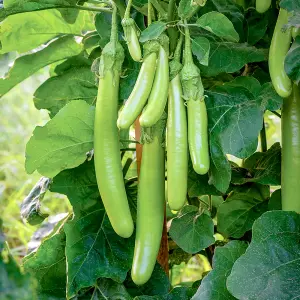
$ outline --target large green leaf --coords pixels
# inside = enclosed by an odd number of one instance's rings
[[[133,299],[135,300],[190,300],[191,298],[194,294],[196,290],[196,288],[190,287],[175,287],[175,288],[171,290],[168,294],[159,296],[138,296]]]
[[[2,22],[0,26],[1,30],[1,34],[0,41],[2,46],[0,53],[1,54],[13,51],[18,51],[19,53],[23,53],[33,49],[47,42],[57,36],[64,35],[81,35],[86,26],[86,12],[80,12],[75,24],[69,24],[65,22],[58,10],[47,10],[45,11],[41,11],[10,16]]]
[[[300,80],[300,36],[297,36],[295,40],[287,54],[287,55],[285,59],[285,70],[287,74],[292,80],[296,82],[296,84],[299,84]]]
[[[234,263],[247,249],[247,243],[240,241],[232,241],[222,247],[216,247],[214,254],[213,261],[213,269],[201,282],[201,284],[197,292],[191,300],[232,300],[237,299],[228,292],[226,285],[226,281],[230,273]]]
[[[233,42],[238,42],[239,40],[239,36],[234,27],[232,23],[226,16],[221,13],[215,11],[204,14],[197,21],[197,25],[204,29],[205,29],[219,37],[227,40]]]
[[[86,153],[93,148],[93,137],[94,131],[93,129],[95,109],[84,101],[80,100],[71,102],[61,109],[58,114],[43,127],[36,127],[26,147],[26,160],[25,164],[27,173],[31,173],[36,170],[41,174],[48,177],[52,177],[56,175],[62,170],[76,167],[86,160]]]
[[[192,1],[190,0],[180,0],[178,8],[178,15],[180,18],[185,19],[194,14],[198,9],[197,5],[192,5]]]
[[[24,258],[23,262],[25,270],[31,273],[38,281],[38,289],[39,299],[46,300],[46,299],[61,300],[65,299],[66,291],[66,260],[65,253],[66,237],[63,229],[61,228],[50,237],[43,241],[37,252],[33,253]]]
[[[238,191],[234,191],[227,197],[226,201],[221,204],[218,208],[217,214],[218,226],[218,231],[227,237],[240,238],[249,230],[250,230],[255,220],[268,210],[268,203],[262,193],[263,188],[263,193],[267,193],[268,187],[257,185],[249,185],[251,186],[245,185],[244,187],[240,187]]]
[[[283,9],[284,8],[289,11],[293,11],[300,12],[300,4],[299,0],[282,0],[280,1],[280,5]]]
[[[152,23],[143,31],[142,32],[139,40],[143,43],[149,40],[155,39],[159,37],[161,33],[165,31],[167,27],[166,28],[166,23],[165,23],[161,21],[157,21]]]
[[[246,28],[246,33],[247,41],[250,45],[254,45],[255,44],[262,39],[265,35],[268,27],[269,15],[267,14],[261,14],[257,12],[255,8],[253,8],[249,7],[246,12],[246,21],[247,19]]]
[[[169,233],[171,237],[176,243],[180,247],[186,252],[191,253],[196,253],[204,249],[213,244],[214,244],[215,240],[213,236],[214,234],[214,225],[213,221],[209,215],[205,212],[199,213],[199,209],[194,206],[190,205],[184,207],[176,217],[172,220],[171,227]]]
[[[82,293],[74,299],[83,300],[103,300],[114,299],[119,300],[117,299],[124,300],[132,300],[132,298],[128,293],[125,288],[123,284],[119,283],[107,278],[102,278],[97,281],[96,287],[90,289],[89,288],[87,292],[82,295]]]
[[[245,178],[244,182],[254,182],[262,184],[271,185],[280,185],[281,179],[280,174],[281,176],[281,148],[279,143],[275,143],[268,151],[264,153],[258,152],[254,154],[250,157],[245,160],[244,167],[249,170],[252,178]]]
[[[210,49],[210,43],[208,39],[204,37],[196,37],[196,38],[192,40],[192,50],[194,54],[197,58],[200,64],[207,66],[208,66],[208,62]]]
[[[61,193],[67,195],[73,207],[75,216],[73,220],[68,222],[63,226],[66,234],[66,253],[68,268],[67,293],[69,298],[75,296],[77,292],[83,288],[95,285],[97,279],[101,277],[110,278],[118,282],[124,281],[127,273],[131,266],[133,254],[134,236],[128,239],[124,239],[117,235],[111,226],[100,198],[94,168],[94,160],[86,162],[75,169],[66,170],[54,177],[51,191]]]
[[[5,243],[5,237],[3,233],[2,225],[2,221],[0,218],[0,300],[7,300],[20,299],[20,295],[22,295],[22,300],[37,300],[36,287],[36,283],[32,277],[28,273],[24,274],[20,269],[17,263],[14,259],[10,253],[8,248]]]
[[[299,241],[300,235],[300,215],[294,212],[272,211],[264,214],[254,223],[252,233],[252,240],[245,254],[240,257],[235,263],[231,273],[227,280],[227,287],[231,294],[239,299],[252,300],[267,300],[274,299],[287,300],[299,298],[300,292],[299,277],[300,279],[300,245]]]
[[[196,197],[204,195],[219,195],[222,193],[216,189],[215,186],[209,183],[209,179],[208,175],[200,175],[196,173],[191,165],[189,166],[188,181],[188,193],[190,197]]]
[[[168,277],[165,272],[162,268],[157,262],[156,264],[150,279],[144,284],[139,286],[134,283],[128,273],[127,279],[124,283],[124,284],[127,290],[132,297],[145,295],[150,296],[159,297],[163,295],[167,294],[170,288],[170,283]]]
[[[13,66],[5,78],[0,78],[0,97],[1,97],[18,84],[42,68],[48,65],[67,58],[73,56],[77,55],[82,51],[82,46],[75,41],[73,37],[63,37],[51,43],[45,48],[35,53],[26,55],[21,57],[16,60]]]
[[[6,1],[4,3],[5,7],[0,10],[0,21],[2,21],[6,18],[11,15],[18,14],[26,12],[31,12],[48,9],[58,8],[64,18],[67,22],[74,23],[78,14],[78,9],[71,9],[74,8],[78,0],[44,0],[40,1],[34,0],[25,0],[21,1],[15,0]]]
[[[83,100],[90,104],[95,104],[97,93],[97,88],[94,74],[91,70],[91,65],[72,67],[62,74],[50,78],[46,81],[35,91],[34,100],[35,107],[39,109],[47,109],[53,117],[63,106],[73,100]]]
[[[211,181],[221,192],[226,192],[230,182],[231,176],[231,168],[224,154],[231,154],[241,158],[245,158],[252,154],[257,149],[257,138],[262,127],[263,109],[261,106],[260,99],[256,99],[246,88],[237,86],[231,86],[230,82],[220,86],[218,86],[207,92],[208,97],[206,101],[208,114],[210,138],[210,148],[212,165],[211,168]]]
[[[208,65],[207,67],[202,65],[200,68],[203,74],[208,77],[217,75],[222,72],[231,73],[235,72],[241,69],[245,64],[253,62],[259,62],[267,60],[267,51],[264,49],[258,49],[245,43],[223,42],[211,40],[210,43],[210,53]]]

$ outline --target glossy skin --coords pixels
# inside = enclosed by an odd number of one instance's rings
[[[256,0],[256,11],[260,13],[264,13],[265,12],[270,8],[272,0]]]
[[[204,98],[195,101],[191,99],[187,101],[188,113],[188,135],[189,149],[192,162],[195,172],[201,175],[205,174],[208,172],[210,165],[209,153],[208,142],[208,129],[207,112],[205,103]]]
[[[138,76],[137,80],[133,89],[121,112],[117,121],[117,124],[120,129],[128,129],[134,122],[142,110],[145,105],[150,94],[154,79],[156,66],[157,54],[153,52],[147,56],[143,63]]]
[[[286,98],[291,94],[292,90],[292,83],[286,73],[284,69],[284,61],[287,53],[290,47],[291,39],[291,30],[289,29],[282,33],[282,27],[288,23],[288,14],[286,10],[280,9],[277,21],[273,35],[270,48],[269,57],[269,69],[272,82],[274,87],[276,91],[281,97]]]
[[[131,26],[129,31],[130,37],[125,39],[129,40],[128,41],[127,44],[129,52],[133,60],[139,62],[142,60],[142,56],[141,49],[137,34],[136,29],[133,27],[135,26]]]
[[[186,109],[182,95],[182,88],[179,75],[178,75],[170,82],[169,89],[168,112],[167,135],[167,190],[169,206],[173,210],[180,210],[186,201],[187,187],[188,163],[188,152],[187,129],[187,124]]]
[[[284,100],[283,104],[281,121],[282,127],[282,168],[281,172],[282,196],[282,209],[286,211],[295,211],[300,214],[300,89],[295,83],[293,86],[293,91],[290,97]]]
[[[159,120],[163,113],[167,102],[168,93],[169,75],[169,63],[168,54],[161,45],[160,48],[159,55],[157,63],[157,68],[153,85],[147,105],[140,118],[140,123],[142,127],[150,127],[154,125]]]
[[[164,218],[165,196],[165,151],[162,145],[162,141],[160,137],[161,133],[159,133],[154,136],[153,142],[144,144],[143,147],[141,167],[138,190],[137,211],[136,236],[133,263],[131,273],[132,279],[136,285],[142,285],[148,281],[153,271],[160,246]]]
[[[94,131],[94,153],[96,177],[101,197],[106,211],[110,221],[116,233],[122,237],[127,238],[131,236],[134,230],[134,226],[129,207],[123,178],[118,131],[116,124],[118,112],[119,75],[118,72],[106,71],[105,76],[99,80],[99,86],[96,107]]]

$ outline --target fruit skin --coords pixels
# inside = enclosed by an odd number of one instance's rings
[[[282,210],[289,211],[295,211],[300,214],[300,90],[298,85],[294,84],[291,96],[284,100],[283,104],[281,121],[282,127],[282,169],[281,173],[282,195]]]
[[[256,11],[260,13],[264,13],[270,8],[272,0],[256,0]]]
[[[169,205],[172,210],[180,210],[186,201],[187,187],[188,159],[187,123],[186,110],[182,96],[182,88],[179,74],[170,82],[169,89],[168,110],[167,133],[167,187],[168,201]]]
[[[122,20],[122,24],[124,32],[125,38],[129,52],[133,60],[139,62],[142,60],[142,56],[141,49],[138,37],[138,34],[135,22],[132,18],[127,18]]]
[[[151,52],[145,59],[140,70],[137,80],[133,89],[121,112],[117,121],[117,124],[120,129],[128,129],[134,122],[138,116],[141,112],[148,98],[151,91],[155,75],[156,66],[157,54],[156,52]]]
[[[163,113],[167,102],[168,93],[169,77],[169,63],[168,52],[161,46],[160,46],[155,77],[153,85],[148,101],[148,103],[142,114],[140,118],[140,123],[142,127],[150,127],[154,125],[159,120]]]
[[[153,271],[160,246],[164,220],[165,198],[165,150],[163,146],[163,135],[165,127],[165,120],[160,120],[155,126],[146,129],[145,138],[145,142],[143,146],[141,166],[138,189],[137,211],[136,236],[133,263],[131,273],[132,279],[135,284],[140,285],[145,284],[150,278]]]
[[[115,58],[115,54],[111,47],[106,47],[103,51],[101,58],[100,69],[100,75],[98,93],[96,105],[94,132],[94,155],[96,176],[100,194],[106,211],[113,228],[117,234],[122,237],[127,238],[131,236],[134,230],[134,226],[129,207],[123,177],[120,150],[119,136],[118,129],[116,124],[118,112],[118,104],[119,82],[121,67],[119,62],[120,58]],[[118,44],[117,49],[118,55],[124,58],[123,48]]]
[[[284,69],[284,61],[287,53],[290,47],[291,39],[291,29],[286,29],[285,33],[281,30],[283,26],[288,23],[288,12],[281,8],[278,17],[271,43],[269,54],[269,69],[272,82],[277,94],[284,98],[288,97],[292,91],[292,83],[286,73]]]
[[[188,136],[190,151],[191,158],[195,172],[201,175],[205,174],[208,172],[210,165],[209,151],[208,142],[208,125],[206,105],[203,96],[201,99],[195,100],[191,99],[187,101],[188,115]]]

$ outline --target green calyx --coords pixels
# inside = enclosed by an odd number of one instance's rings
[[[160,43],[159,44],[158,40],[150,40],[145,43],[143,47],[144,51],[143,54],[144,52],[144,59],[152,53],[155,52],[157,53],[159,51]]]
[[[163,47],[166,52],[169,53],[169,37],[164,33],[160,35],[157,40],[158,40],[159,44]]]
[[[181,65],[180,61],[173,59],[175,60],[173,60],[169,63],[170,75],[170,81],[176,77],[180,72],[182,68],[182,63]]]
[[[130,18],[124,18],[121,23],[123,28],[129,27],[131,26],[135,26],[135,22],[134,19]]]
[[[176,47],[173,60],[172,60],[169,65],[170,73],[170,81],[176,77],[180,72],[182,68],[181,60],[181,56],[183,40],[183,36],[181,33]]]
[[[119,42],[109,42],[104,48],[101,55],[99,69],[99,76],[104,78],[106,71],[111,71],[116,72],[120,74],[122,69],[122,65],[125,57],[123,48]]]
[[[180,76],[185,100],[193,100],[195,101],[203,98],[204,92],[204,90],[200,74],[200,70],[199,69],[195,64],[190,62],[191,63],[185,63],[180,73]]]
[[[154,139],[156,137],[158,138],[162,146],[163,147],[164,147],[165,139],[165,132],[167,121],[167,114],[165,111],[162,116],[158,122],[156,124],[151,127],[145,128],[142,127],[141,136],[141,143],[143,144],[147,143],[151,143]]]

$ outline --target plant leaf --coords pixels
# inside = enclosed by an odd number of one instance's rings
[[[208,97],[206,101],[208,116],[210,138],[211,168],[210,182],[214,184],[217,189],[225,193],[229,185],[231,177],[231,170],[230,166],[224,154],[231,154],[244,159],[254,153],[257,147],[257,141],[258,135],[262,127],[263,109],[260,103],[261,99],[257,100],[245,87],[231,86],[230,82],[221,86],[217,86],[207,92]]]
[[[112,228],[100,198],[96,178],[94,167],[94,160],[85,162],[85,163],[74,169],[66,170],[54,177],[51,187],[51,191],[61,193],[67,195],[73,207],[75,218],[64,225],[64,229],[66,234],[66,253],[68,268],[67,293],[68,297],[71,298],[76,295],[79,290],[94,285],[97,279],[101,277],[110,278],[120,283],[125,280],[127,272],[130,269],[133,256],[134,238],[124,239],[117,235]]]
[[[189,205],[184,207],[180,212],[177,217],[172,220],[171,227],[169,233],[171,237],[176,243],[176,244],[186,252],[191,253],[196,253],[203,249],[204,249],[213,244],[214,244],[215,240],[213,236],[214,232],[214,225],[212,220],[210,216],[205,213],[199,214],[198,208],[194,206]]]
[[[254,222],[252,233],[252,240],[245,254],[240,257],[235,263],[231,273],[227,280],[227,288],[233,296],[239,299],[255,299],[259,300],[280,299],[295,299],[299,297],[300,291],[299,279],[300,275],[300,246],[299,242],[300,232],[300,215],[294,212],[276,211],[271,211],[264,214]]]
[[[52,77],[45,81],[34,93],[34,104],[37,109],[47,109],[50,113],[51,117],[58,113],[59,110],[71,101],[76,100],[83,100],[91,105],[95,104],[97,93],[97,88],[94,74],[91,70],[91,65],[86,65],[88,66],[74,67],[59,75]]]
[[[37,251],[30,254],[23,259],[23,262],[25,270],[31,273],[38,281],[38,289],[39,299],[52,299],[59,300],[65,299],[66,291],[66,262],[65,251],[66,237],[63,229],[61,227],[57,232],[49,238],[45,239]]]
[[[200,64],[207,66],[208,66],[209,55],[210,49],[210,43],[208,39],[204,37],[196,37],[196,38],[192,40],[192,51],[194,55],[196,55],[197,58]]]
[[[63,35],[81,35],[82,31],[88,29],[86,24],[87,12],[80,12],[76,21],[74,24],[67,24],[58,10],[45,10],[31,13],[27,13],[10,16],[1,23],[1,38],[0,36],[1,47],[0,54],[16,51],[22,53],[32,50],[56,37]]]
[[[164,32],[166,29],[166,23],[161,21],[157,21],[152,23],[146,29],[142,31],[140,38],[140,42],[143,43],[149,40],[156,39],[160,36],[160,34]]]
[[[190,0],[180,0],[178,8],[178,16],[182,19],[187,19],[192,15],[198,10],[199,6],[196,5],[192,5],[192,1]]]
[[[287,54],[285,60],[285,70],[288,76],[297,84],[299,84],[300,80],[300,36],[297,36],[295,40]]]
[[[261,193],[261,189],[268,189],[267,187],[258,185],[246,185],[242,187],[241,186],[239,191],[234,191],[227,197],[226,201],[221,204],[218,208],[217,214],[218,226],[218,231],[227,237],[240,238],[249,230],[251,229],[253,222],[265,212],[268,210],[268,203]]]
[[[300,5],[299,1],[291,0],[281,0],[280,3],[280,7],[281,7],[289,11],[300,11]]]
[[[197,21],[197,25],[221,38],[223,38],[229,41],[234,42],[238,42],[239,40],[239,36],[234,27],[232,23],[224,14],[214,11],[212,11],[201,16]]]
[[[56,175],[62,170],[78,166],[86,160],[86,153],[93,148],[93,140],[94,108],[84,101],[80,100],[70,102],[60,110],[58,114],[43,127],[36,127],[26,147],[26,161],[25,163],[26,171],[30,174],[36,170],[41,174],[50,178]]]
[[[28,12],[35,12],[41,10],[58,8],[61,13],[62,17],[67,21],[65,22],[73,23],[75,22],[78,14],[78,9],[72,9],[76,4],[78,0],[62,0],[53,1],[42,0],[44,1],[29,0],[21,1],[23,2],[12,0],[9,1],[5,0],[5,8],[0,9],[0,21],[2,21],[6,18],[11,15],[23,13]]]
[[[27,55],[17,58],[13,66],[9,71],[8,75],[4,79],[0,78],[0,98],[9,91],[15,86],[42,68],[48,65],[67,58],[73,56],[78,55],[82,50],[82,46],[77,43],[72,37],[63,37],[51,43],[44,49],[32,54]]]
[[[148,282],[140,286],[138,286],[134,283],[133,282],[130,276],[128,275],[126,280],[124,284],[127,290],[132,297],[146,295],[150,296],[159,297],[163,295],[167,294],[170,288],[170,283],[168,277],[165,272],[162,268],[157,262],[152,273],[150,280],[149,278]],[[138,297],[136,298],[139,299]]]
[[[226,280],[230,273],[234,263],[242,254],[244,254],[247,248],[247,243],[240,241],[231,241],[223,247],[216,247],[214,254],[213,260],[212,271],[210,271],[208,275],[204,277],[199,288],[197,292],[192,299],[193,300],[201,299],[202,300],[232,300],[237,299],[228,292],[226,285]]]
[[[209,58],[208,67],[204,66],[200,66],[201,71],[204,75],[208,77],[215,76],[222,72],[231,73],[235,72],[241,69],[245,64],[253,62],[259,62],[267,60],[267,49],[259,49],[249,45],[245,43],[222,42],[210,40],[210,54]]]

